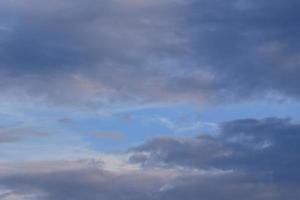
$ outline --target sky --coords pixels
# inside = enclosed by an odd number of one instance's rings
[[[300,2],[295,0],[74,0],[0,0],[0,200],[226,200],[279,200],[300,198],[300,111],[300,45],[299,38]]]

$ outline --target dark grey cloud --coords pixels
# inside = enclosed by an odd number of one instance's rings
[[[3,79],[1,83],[3,90],[21,91],[28,95],[58,104],[94,104],[117,103],[121,101],[147,101],[152,93],[154,98],[159,98],[160,87],[166,74],[164,69],[160,70],[161,64],[158,62],[174,62],[173,55],[185,54],[184,41],[180,37],[182,30],[177,26],[181,19],[172,12],[173,6],[178,7],[177,3],[169,1],[155,3],[148,1],[138,2],[130,0],[122,1],[79,1],[75,3],[70,1],[37,1],[33,0],[26,3],[5,1],[3,5],[3,10],[9,10],[8,18],[12,21],[7,26],[7,30],[2,32],[5,36],[1,44],[0,56],[2,60],[0,64]],[[137,84],[143,80],[144,84]]]
[[[46,194],[43,199],[47,200],[54,199],[60,200],[67,199],[81,200],[85,199],[87,200],[106,199],[150,199],[152,189],[156,180],[147,179],[147,177],[141,177],[140,181],[136,176],[132,182],[131,177],[110,175],[109,173],[101,172],[100,170],[96,171],[90,170],[84,171],[60,171],[48,174],[22,175],[1,179],[4,183],[12,188],[16,188],[16,193],[35,193],[35,191],[41,191]]]
[[[241,172],[257,175],[264,181],[285,182],[297,182],[299,185],[300,177],[298,170],[300,163],[299,156],[300,150],[299,146],[300,136],[300,124],[287,119],[268,118],[260,120],[254,119],[249,119],[227,122],[220,125],[220,133],[216,136],[200,136],[196,138],[181,138],[177,139],[172,137],[158,138],[151,141],[134,149],[135,154],[131,158],[131,162],[141,163],[145,166],[178,166],[195,167],[201,169],[208,169],[237,170]]]
[[[58,105],[74,105],[94,106],[167,101],[217,101],[236,100],[275,95],[298,98],[299,46],[297,39],[299,16],[298,12],[299,4],[296,0],[280,1],[265,0],[261,1],[233,0],[224,2],[217,0],[212,1],[204,0],[195,1],[167,0],[157,2],[128,0],[98,1],[93,0],[72,2],[67,0],[62,1],[30,0],[26,2],[8,1],[1,2],[1,11],[0,32],[1,36],[0,45],[0,68],[2,96],[30,96],[39,102],[46,102]]]
[[[165,177],[140,173],[132,174],[118,174],[112,173],[98,169],[88,167],[78,170],[63,170],[57,169],[46,173],[38,172],[34,172],[23,174],[18,173],[16,174],[5,175],[0,177],[1,192],[5,191],[3,195],[5,200],[10,198],[31,200],[35,199],[44,200],[49,200],[53,199],[62,200],[68,199],[81,200],[112,199],[116,200],[127,199],[144,199],[171,200],[184,198],[189,200],[200,199],[214,200],[221,199],[228,200],[233,198],[237,198],[243,200],[267,200],[271,199],[280,200],[288,198],[298,198],[300,194],[297,189],[297,185],[267,183],[263,183],[259,181],[253,176],[237,173],[224,174],[209,176],[211,175],[199,175],[178,177],[167,181]]]
[[[21,196],[30,196],[34,199],[48,200],[55,199],[59,200],[72,199],[76,200],[117,199],[153,199],[153,197],[163,183],[163,179],[153,175],[140,174],[112,173],[90,165],[85,165],[81,167],[73,169],[74,165],[79,165],[74,162],[53,162],[51,163],[41,163],[38,165],[31,165],[30,169],[25,170],[25,173],[13,173],[9,172],[1,175],[0,182],[1,187],[0,192],[9,190],[8,199],[14,196],[20,197],[15,199],[22,199]],[[39,167],[43,167],[41,172]],[[53,169],[53,163],[55,167]],[[48,170],[42,170],[48,168]],[[52,170],[50,166],[52,165]],[[67,165],[70,167],[65,167]]]
[[[224,99],[231,95],[235,98],[248,98],[254,95],[258,95],[263,96],[264,93],[280,93],[283,95],[298,97],[299,93],[298,85],[298,79],[295,74],[299,74],[299,45],[297,41],[297,32],[299,32],[299,28],[296,24],[300,17],[297,11],[300,5],[298,1],[291,0],[286,2],[265,0],[261,1],[229,1],[223,2],[217,1],[196,1],[196,5],[194,11],[191,15],[191,21],[190,25],[194,24],[193,28],[195,41],[194,45],[195,53],[215,72],[217,85],[219,89],[223,90],[224,94],[220,93]],[[196,12],[196,9],[201,7],[205,12]]]

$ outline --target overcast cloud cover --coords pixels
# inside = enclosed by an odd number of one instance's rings
[[[300,198],[300,146],[300,117],[297,110],[300,96],[300,45],[299,41],[300,2],[296,0],[87,0],[1,0],[0,6],[0,200],[182,200],[279,200]],[[276,112],[274,116],[262,117],[259,105],[276,105],[286,112]],[[218,112],[229,105],[234,109]],[[238,110],[246,103],[249,107]],[[244,118],[249,112],[252,118]]]
[[[53,1],[41,0],[15,1],[3,0],[1,4],[1,87],[4,93],[0,96],[11,95],[15,98],[30,96],[30,100],[62,105],[79,104],[89,106],[100,106],[114,104],[158,102],[165,101],[215,101],[236,100],[271,95],[298,98],[299,49],[298,40],[299,1],[291,0],[286,2],[265,0],[259,1],[235,0],[226,1],[210,0],[189,1],[171,0],[151,1],[147,0],[77,1]]]

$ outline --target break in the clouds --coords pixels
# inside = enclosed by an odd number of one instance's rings
[[[0,193],[2,199],[50,200],[54,199],[61,200],[68,199],[81,200],[112,199],[116,200],[127,199],[175,200],[184,198],[189,200],[198,199],[216,200],[221,199],[227,200],[235,198],[243,200],[271,200],[294,199],[299,197],[299,175],[298,170],[300,166],[299,157],[299,136],[300,126],[298,122],[294,122],[288,119],[270,118],[266,119],[248,119],[231,121],[220,124],[220,131],[218,135],[214,136],[183,137],[179,138],[169,137],[154,139],[130,150],[125,154],[118,156],[99,156],[96,160],[84,161],[36,162],[25,164],[3,164],[1,168],[0,181],[1,188]],[[118,166],[113,171],[111,166]]]
[[[295,0],[281,1],[264,0],[260,1],[236,0],[224,1],[212,0],[162,0],[153,2],[148,0],[76,1],[49,1],[45,0],[11,1],[1,1],[0,48],[1,99],[8,100],[21,98],[40,103],[48,103],[56,105],[71,105],[95,107],[112,105],[186,101],[203,102],[237,101],[242,99],[267,97],[276,98],[299,98],[299,48],[298,41],[299,2]]]

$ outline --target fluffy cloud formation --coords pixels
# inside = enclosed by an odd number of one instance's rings
[[[74,161],[46,162],[16,165],[2,164],[0,178],[0,194],[3,199],[49,200],[54,199],[60,200],[71,199],[76,200],[117,199],[142,199],[171,200],[184,198],[189,200],[200,199],[214,200],[218,199],[265,200],[271,200],[295,199],[299,197],[299,189],[300,179],[298,171],[300,165],[298,157],[299,153],[299,136],[300,124],[287,119],[269,118],[260,120],[254,119],[238,120],[224,123],[220,125],[220,133],[216,136],[201,136],[193,138],[158,138],[132,149],[127,153],[130,157],[129,162],[122,157],[119,161],[119,169],[111,170],[108,166],[116,161],[113,155],[99,160],[91,161]]]
[[[297,40],[299,13],[298,15],[299,2],[295,0],[283,1],[264,1],[232,0],[224,2],[217,0],[202,0],[196,1],[166,0],[151,2],[147,0],[137,1],[133,0],[87,1],[46,1],[29,0],[25,2],[13,1],[1,1],[1,10],[0,32],[1,38],[0,54],[1,98],[6,100],[16,97],[29,98],[29,101],[45,102],[58,105],[80,105],[92,107],[125,104],[135,104],[161,102],[193,101],[197,102],[234,100],[260,96],[285,95],[298,98],[299,94],[298,82],[299,66],[299,46]]]

